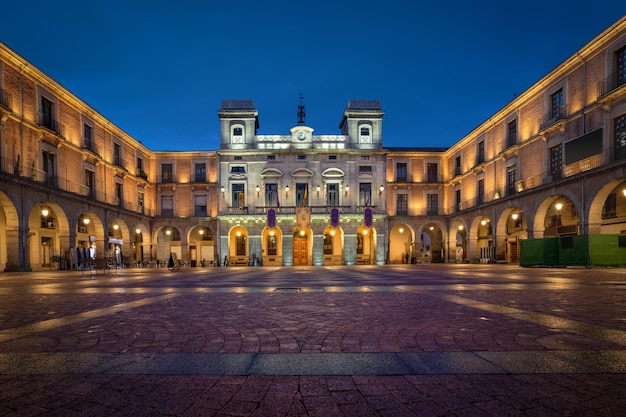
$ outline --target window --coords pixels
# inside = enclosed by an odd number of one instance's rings
[[[278,189],[277,184],[273,183],[275,184],[266,184],[265,187],[265,196],[266,206],[269,207],[277,207],[279,206],[278,201]]]
[[[616,75],[617,87],[625,83],[626,83],[626,45],[616,52]]]
[[[357,255],[362,255],[364,252],[364,238],[362,234],[358,232],[357,237]]]
[[[457,175],[457,176],[462,174],[461,167],[461,156],[457,156],[455,159],[455,175]]]
[[[396,166],[396,182],[407,182],[408,178],[407,177],[407,164],[405,163],[397,163]]]
[[[86,124],[83,124],[83,148],[87,149],[91,151],[96,152],[94,140],[93,142],[93,129],[90,125]]]
[[[242,156],[234,156],[234,160],[236,161],[240,161],[244,159],[243,158]]]
[[[267,160],[274,160],[276,159],[275,155],[267,155]]]
[[[246,254],[246,236],[242,235],[236,237],[236,256],[245,256]]]
[[[485,145],[484,141],[480,141],[479,143],[478,141],[477,160],[477,164],[481,164],[481,163],[485,162]]]
[[[304,207],[308,206],[308,184],[306,183],[296,183],[296,206],[299,207]]]
[[[242,144],[244,143],[243,136],[243,128],[241,127],[233,127],[232,132],[231,143],[234,144]]]
[[[359,186],[359,205],[364,206],[370,206],[371,204],[371,192],[372,190],[371,183],[360,183]]]
[[[483,204],[484,202],[484,196],[485,190],[484,179],[479,179],[477,185],[477,204]]]
[[[173,164],[169,163],[165,164],[162,164],[161,167],[162,174],[161,181],[163,183],[172,183],[173,181]]]
[[[330,160],[337,160],[337,155],[329,155],[328,158]]]
[[[95,184],[94,177],[95,179],[95,174],[93,171],[86,169],[84,173],[84,182],[86,191],[86,195],[90,198],[95,199]]]
[[[515,194],[516,171],[516,165],[512,165],[508,167],[507,168],[507,195],[511,195]]]
[[[143,190],[138,190],[138,207],[139,207],[141,212],[143,213],[144,203],[144,199],[145,195]]]
[[[233,135],[238,136],[242,136],[243,132],[243,131],[241,127],[235,127],[233,130]]]
[[[323,247],[324,255],[332,255],[333,253],[333,236],[330,234],[325,234],[324,236]]]
[[[408,195],[406,194],[397,194],[396,199],[396,215],[399,216],[407,216],[408,214]]]
[[[299,160],[305,160],[307,159],[306,156],[307,155],[298,155],[297,158]]]
[[[432,183],[437,183],[438,181],[438,164],[436,163],[427,163],[427,182]]]
[[[236,208],[241,208],[245,207],[245,193],[244,195],[245,188],[244,184],[233,184],[232,187],[232,206]]]
[[[42,95],[41,100],[41,125],[49,130],[56,131],[56,121],[54,117],[53,108],[53,102]]]
[[[362,127],[361,130],[361,136],[369,136],[370,134],[370,129],[366,127]]]
[[[117,183],[116,181],[115,186],[115,197],[117,201],[117,205],[120,207],[123,207],[123,184],[121,183]]]
[[[362,155],[361,158],[361,160],[369,160],[369,156],[367,155]]]
[[[614,147],[615,159],[617,160],[626,158],[626,114],[616,117],[614,123]]]
[[[245,172],[245,167],[243,166],[232,166],[231,169],[231,173],[236,174],[244,174]]]
[[[196,183],[202,183],[206,182],[206,163],[195,163],[194,175],[194,179]]]
[[[331,206],[331,207],[340,205],[339,204],[339,200],[338,185],[337,183],[331,183],[327,184],[327,206]]]
[[[550,119],[559,119],[564,117],[563,91],[564,90],[560,89],[551,95],[550,114]]]
[[[359,173],[372,173],[372,166],[359,166]]]
[[[612,193],[608,195],[603,207],[602,216],[603,219],[613,218],[617,217],[617,198],[616,193]]]
[[[173,197],[171,196],[162,196],[161,199],[161,215],[165,217],[171,217],[174,215],[173,204]]]
[[[360,132],[360,142],[366,144],[371,143],[371,139],[370,130],[368,127],[361,127]]]
[[[205,195],[196,195],[194,198],[194,204],[195,208],[194,212],[196,217],[206,217],[207,215],[207,196]]]
[[[121,145],[118,143],[114,143],[113,156],[113,164],[119,167],[123,167],[123,163],[121,153]]]
[[[267,254],[271,256],[273,256],[277,255],[277,240],[276,236],[267,236]]]
[[[512,121],[508,123],[507,138],[507,148],[512,146],[516,144],[517,142],[517,122],[516,120],[512,120]]]
[[[457,189],[456,191],[455,189],[455,207],[457,212],[462,210],[463,208],[461,200],[461,189]]]
[[[44,150],[42,153],[43,155],[43,162],[42,166],[44,173],[44,183],[49,186],[56,188],[58,186],[57,182],[56,171],[56,155],[53,153]]]
[[[550,148],[550,165],[549,172],[553,180],[560,179],[562,176],[562,148],[561,144]]]
[[[427,215],[432,216],[437,215],[439,214],[438,205],[438,194],[434,194],[430,193],[432,194],[427,194]]]
[[[147,180],[147,174],[144,170],[143,165],[143,160],[141,157],[137,157],[136,162],[136,176],[145,179],[143,180]]]

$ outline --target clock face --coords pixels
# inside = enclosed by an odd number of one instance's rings
[[[299,131],[297,134],[297,138],[300,140],[304,140],[306,136],[305,132],[303,131]]]

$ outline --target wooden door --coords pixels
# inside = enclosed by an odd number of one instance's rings
[[[302,265],[308,265],[308,255],[307,238],[294,238],[293,243],[293,250],[294,264],[295,266]]]

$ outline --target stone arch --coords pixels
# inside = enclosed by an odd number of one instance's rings
[[[412,226],[406,223],[397,223],[389,230],[389,263],[404,263],[409,262],[414,255],[415,247],[415,232]]]

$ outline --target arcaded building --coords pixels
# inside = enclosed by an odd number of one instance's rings
[[[221,125],[220,149],[183,152],[154,151],[128,134],[6,46],[0,43],[0,270],[25,271],[52,268],[79,268],[87,264],[154,266],[172,257],[189,267],[204,267],[217,264],[278,266],[447,262],[502,262],[532,264],[626,265],[626,17],[621,18],[564,62],[448,148],[384,147],[383,104],[375,100],[351,100],[337,116],[337,134],[318,134],[307,124],[303,104],[293,125],[274,135],[257,135],[262,113],[251,100],[224,100],[217,112]]]

